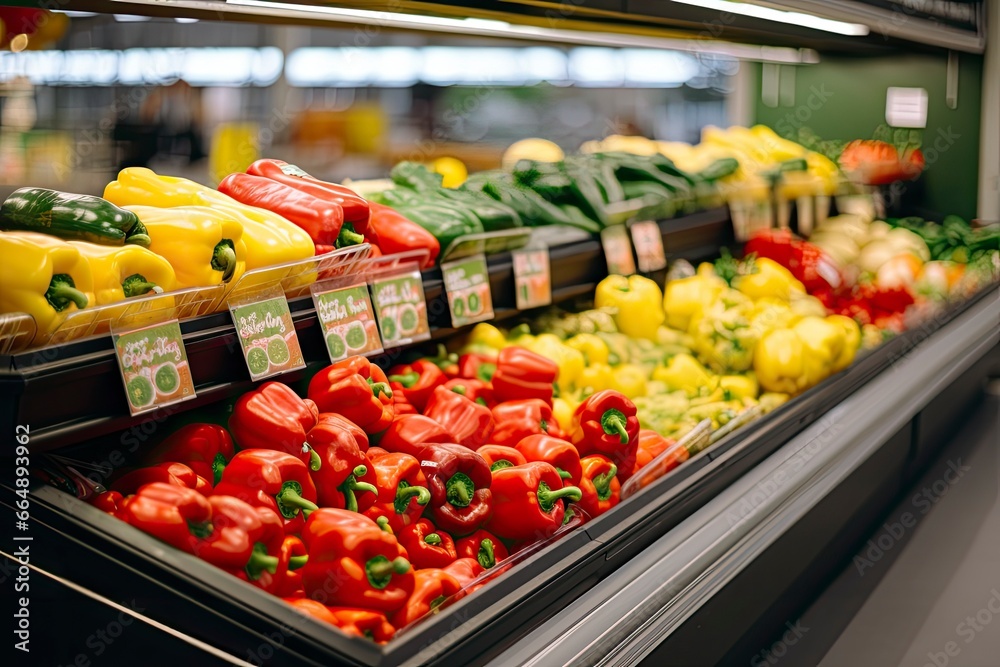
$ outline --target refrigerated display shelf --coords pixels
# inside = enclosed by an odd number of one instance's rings
[[[143,423],[160,423],[170,416],[238,395],[252,387],[228,311],[182,321],[181,329],[198,398],[132,418],[129,414],[124,391],[109,335],[51,347],[0,357],[0,424],[12,432],[13,424],[31,424],[33,451],[45,451],[121,431]],[[589,239],[549,247],[553,304],[592,294],[597,283],[608,274],[600,241]],[[696,260],[714,257],[719,247],[732,241],[732,231],[727,208],[718,208],[659,222],[668,259],[680,257]],[[329,360],[311,297],[290,300],[289,305],[306,363],[320,364]],[[496,322],[520,315],[515,306],[511,253],[501,253],[487,258]],[[450,322],[440,269],[424,271],[423,280],[432,340],[442,340],[456,333]],[[292,382],[307,375],[307,370],[285,374],[282,379]],[[399,348],[376,359],[382,362],[399,357]]]
[[[533,628],[559,612],[606,576],[634,561],[638,554],[718,497],[752,469],[804,431],[824,428],[822,414],[867,388],[870,381],[880,383],[922,359],[924,343],[937,350],[970,315],[983,319],[982,311],[996,312],[999,291],[993,286],[921,327],[902,335],[868,354],[848,369],[708,449],[637,494],[642,498],[628,501],[535,554],[504,575],[502,584],[490,585],[414,627],[382,649],[301,618],[293,610],[267,594],[220,573],[213,566],[176,551],[53,487],[41,487],[32,492],[32,516],[38,529],[38,566],[112,599],[139,599],[152,617],[180,631],[244,658],[249,647],[269,646],[267,636],[279,631],[280,645],[272,648],[282,661],[294,660],[302,664],[400,665],[478,663],[500,654]],[[4,487],[2,503],[10,505],[14,500],[11,487]],[[965,357],[969,351],[954,349],[951,354]],[[920,358],[907,358],[915,349]],[[73,558],[61,558],[72,549]]]

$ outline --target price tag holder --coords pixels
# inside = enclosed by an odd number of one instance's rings
[[[487,264],[485,255],[477,255],[441,265],[453,328],[493,319],[494,315]]]
[[[306,367],[286,299],[280,287],[276,286],[228,305],[236,328],[236,334],[252,379],[257,380],[274,376]]]
[[[666,268],[667,264],[661,231],[658,224],[654,221],[638,221],[630,225],[632,241],[637,253],[639,271],[643,273],[651,273]]]
[[[550,263],[548,248],[519,250],[512,253],[512,260],[515,283],[516,306],[518,310],[523,310],[550,305],[552,301]]]
[[[421,275],[415,264],[412,270],[404,272],[395,272],[374,277],[370,283],[371,294],[383,344],[387,347],[395,347],[430,338],[430,330],[427,315],[427,310]]]
[[[313,300],[332,364],[353,355],[365,356],[382,352],[383,348],[368,289],[367,282],[345,284],[341,281],[329,281],[315,284],[311,288]]]
[[[196,397],[196,393],[178,321],[175,319],[138,329],[113,331],[112,340],[125,388],[131,415],[135,415]]]
[[[601,239],[609,274],[630,276],[637,272],[628,231],[625,225],[613,225],[602,230]]]

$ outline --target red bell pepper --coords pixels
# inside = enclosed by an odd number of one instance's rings
[[[331,412],[343,415],[368,433],[376,433],[385,429],[393,419],[394,414],[392,398],[393,394],[383,371],[364,357],[354,356],[331,365],[317,373],[309,383],[308,397],[315,402],[321,412]]]
[[[193,489],[207,496],[212,490],[211,484],[197,474],[189,467],[181,463],[166,462],[134,470],[126,474],[117,480],[111,485],[111,489],[125,496],[131,495],[144,485],[155,482],[160,482]]]
[[[205,423],[192,423],[182,427],[169,436],[154,449],[147,461],[149,463],[178,462],[187,465],[198,475],[209,481],[214,486],[221,478],[222,470],[234,454],[234,446],[228,431],[220,425]]]
[[[414,581],[411,567],[404,550],[392,535],[382,530],[369,518],[357,513],[339,509],[323,508],[312,513],[302,533],[302,538],[308,550],[308,561],[302,569],[303,584],[307,596],[322,603],[365,608],[386,612],[394,612],[403,606],[413,591]]]
[[[483,574],[485,570],[475,558],[459,558],[443,568],[443,570],[458,580],[465,593],[470,593],[479,588],[477,587],[468,590],[469,585]]]
[[[427,270],[435,265],[440,249],[440,242],[428,231],[387,206],[369,202],[371,214],[369,221],[369,228],[377,234],[379,247],[385,255],[393,254],[415,250],[427,250],[428,257],[420,267]]]
[[[445,388],[468,398],[474,402],[492,409],[496,404],[494,397],[492,384],[476,379],[454,378],[441,385]]]
[[[175,547],[231,572],[246,570],[249,578],[256,578],[261,570],[275,571],[278,559],[272,554],[278,552],[283,535],[277,522],[268,523],[266,514],[238,499],[226,496],[205,497],[192,489],[158,482],[154,482],[143,487],[125,504],[119,516],[129,524]]]
[[[581,497],[579,504],[580,508],[593,518],[602,514],[618,504],[620,497],[620,484],[616,476],[617,468],[606,456],[596,454],[581,458],[582,475],[580,483]]]
[[[492,383],[496,400],[501,402],[533,398],[540,399],[551,405],[553,394],[553,388],[558,376],[558,367],[553,361],[519,346],[513,346],[502,349],[498,355],[496,370],[492,378]]]
[[[372,464],[363,451],[358,440],[358,433],[367,444],[367,438],[356,425],[339,415],[331,413],[321,413],[316,425],[307,433],[307,441],[322,461],[320,469],[310,474],[316,489],[317,503],[324,507],[334,507],[362,513],[374,504],[377,498],[376,477]]]
[[[684,447],[675,447],[675,440],[665,438],[655,431],[648,429],[641,429],[639,433],[637,456],[635,470],[639,470],[668,448],[673,452],[669,460],[665,462],[664,473],[678,466],[689,458],[688,450]]]
[[[510,556],[503,543],[494,535],[484,530],[479,530],[471,535],[457,541],[456,548],[459,558],[475,558],[484,569],[491,569]]]
[[[571,439],[582,455],[597,453],[606,454],[618,466],[618,478],[624,482],[634,472],[638,443],[639,422],[636,416],[636,408],[633,402],[619,392],[612,390],[603,390],[593,394],[582,402],[575,411]]]
[[[495,428],[489,441],[500,445],[515,446],[522,440],[531,435],[540,434],[560,437],[562,434],[552,412],[551,405],[540,399],[527,399],[498,403],[492,410]]]
[[[238,398],[233,408],[233,413],[229,420],[229,429],[241,449],[273,449],[291,454],[308,464],[311,469],[317,470],[321,462],[306,442],[306,434],[316,423],[318,416],[317,406],[312,400],[302,399],[288,386],[279,382],[268,382]]]
[[[263,177],[292,187],[299,191],[337,205],[342,209],[344,221],[352,225],[353,231],[363,235],[367,232],[370,213],[369,203],[362,197],[345,186],[319,180],[294,165],[275,159],[262,159],[254,162],[246,170],[247,174]]]
[[[264,209],[279,214],[306,232],[315,244],[338,245],[353,245],[363,242],[363,236],[349,229],[344,229],[344,211],[338,203],[323,199],[289,185],[260,176],[237,172],[227,176],[218,184],[218,190],[243,204]]]
[[[394,391],[393,395],[394,413],[395,417],[408,414],[419,414],[419,412],[415,406],[400,392]]]
[[[458,594],[461,589],[461,583],[454,577],[442,569],[422,569],[414,573],[415,584],[413,593],[404,607],[395,613],[392,619],[392,624],[398,628],[403,628],[434,611],[450,598]]]
[[[483,458],[473,451],[456,444],[438,444],[425,447],[421,457],[421,465],[431,494],[430,517],[437,527],[456,536],[469,535],[479,528],[492,516],[493,506],[490,488],[492,477],[489,467]]]
[[[89,498],[88,503],[100,510],[113,516],[117,514],[124,500],[123,495],[116,491],[105,491]]]
[[[436,530],[433,524],[428,519],[421,519],[401,529],[397,536],[400,545],[405,548],[411,562],[418,570],[426,568],[442,568],[454,561],[458,556],[454,540],[448,533]]]
[[[517,451],[521,453],[527,461],[542,461],[548,463],[557,469],[565,484],[572,485],[578,485],[582,474],[579,451],[570,443],[560,438],[542,434],[528,436],[519,441],[516,446]]]
[[[419,411],[423,411],[431,394],[436,387],[446,382],[447,378],[442,370],[434,363],[425,359],[421,359],[409,364],[399,365],[390,368],[387,376],[394,394],[400,393]]]
[[[511,467],[528,463],[524,455],[515,448],[507,446],[490,444],[487,444],[480,447],[476,450],[486,461],[492,471],[502,468]]]
[[[835,262],[817,246],[795,238],[788,229],[768,229],[755,232],[744,246],[744,252],[748,255],[752,253],[760,257],[766,257],[786,267],[803,285],[809,294],[835,291],[843,288],[845,280]]]
[[[393,421],[382,435],[378,443],[380,447],[391,452],[406,453],[420,460],[425,445],[451,443],[454,439],[437,421],[422,415],[401,415]]]
[[[222,479],[214,490],[214,495],[229,495],[255,506],[270,509],[285,521],[285,533],[295,533],[300,531],[309,512],[316,510],[317,492],[307,467],[297,458],[287,453],[268,449],[251,449],[238,452],[224,470]]]
[[[395,634],[395,628],[389,623],[385,614],[372,610],[347,607],[328,607],[312,599],[304,598],[285,597],[284,600],[302,614],[323,622],[333,625],[350,636],[364,637],[381,644],[388,642]]]
[[[420,462],[413,456],[403,453],[387,453],[386,455],[370,459],[375,472],[378,495],[377,502],[363,513],[376,521],[380,517],[386,517],[390,528],[398,535],[403,527],[418,521],[430,499],[430,493],[426,486],[426,481],[420,467]]]
[[[563,480],[553,466],[544,462],[530,462],[522,466],[497,470],[493,474],[494,512],[487,526],[488,530],[501,538],[513,540],[544,539],[555,533],[562,525],[566,507],[560,500],[579,501],[582,496],[580,489],[574,486],[563,486]]]
[[[477,353],[473,352],[462,354],[458,360],[458,377],[465,379],[475,379],[485,383],[490,382],[497,367],[497,355],[493,354]]]
[[[424,411],[424,415],[436,421],[449,431],[454,441],[471,449],[475,449],[489,440],[494,428],[493,415],[488,408],[439,385],[433,392]]]

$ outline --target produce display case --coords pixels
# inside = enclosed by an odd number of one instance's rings
[[[167,655],[208,664],[337,664],[370,666],[470,664],[634,664],[645,658],[702,665],[736,658],[751,632],[765,631],[802,603],[843,552],[935,451],[935,444],[976,398],[970,388],[991,372],[999,341],[1000,291],[993,283],[965,300],[939,308],[906,331],[862,355],[847,368],[717,442],[605,514],[581,526],[570,525],[545,544],[518,557],[499,585],[488,586],[408,628],[385,647],[351,637],[300,615],[281,600],[220,573],[214,566],[166,546],[52,485],[34,485],[31,492],[32,563],[44,601],[58,601],[75,645],[85,643],[92,630],[75,622],[84,616],[114,613],[129,603],[138,636]],[[129,459],[162,429],[213,409],[253,387],[227,311],[180,321],[198,398],[138,416],[130,416],[110,337],[104,335],[0,356],[0,421],[11,434],[16,424],[31,424],[31,461],[50,455],[63,462],[101,462],[117,455]],[[589,297],[608,272],[600,239],[588,236],[567,242],[565,233],[536,229],[535,240],[548,243],[554,305]],[[736,242],[730,210],[724,207],[657,221],[668,260],[709,260]],[[288,302],[307,368],[284,375],[282,382],[303,382],[328,358],[312,298],[298,293]],[[518,318],[511,252],[499,252],[486,258],[496,322]],[[429,347],[465,332],[451,324],[440,268],[421,273],[432,338]],[[622,3],[586,3],[583,14],[614,12],[626,32],[656,21],[658,6]],[[970,52],[982,51],[981,31],[951,27],[932,30],[929,49],[949,40]],[[176,3],[175,8],[132,2],[136,12],[180,12],[199,17],[216,10],[211,2]],[[726,34],[748,41],[775,24],[740,19]],[[0,487],[0,506],[13,511],[17,503],[16,487],[5,479]],[[802,45],[811,34],[807,29],[780,29],[780,43]],[[778,480],[775,471],[805,449],[812,452],[800,467]],[[66,661],[50,627],[37,630],[56,661]],[[467,11],[509,11],[508,3],[477,3]],[[364,251],[343,260],[348,271],[364,265]],[[372,359],[384,365],[406,350],[390,349]],[[851,47],[862,53],[881,51],[878,39]],[[688,24],[700,14],[667,16],[677,24]],[[219,11],[239,13],[253,4],[234,3]],[[309,23],[328,19],[289,15],[289,21]],[[753,494],[770,479],[774,484],[759,498]],[[803,557],[801,543],[811,540],[814,547]],[[893,40],[907,40],[910,33],[896,31]],[[837,11],[849,14],[848,3],[838,3]],[[649,572],[663,573],[650,586]],[[651,274],[662,284],[666,270]],[[242,17],[260,21],[263,12]]]

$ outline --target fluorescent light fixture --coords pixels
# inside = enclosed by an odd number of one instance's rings
[[[708,9],[804,27],[847,36],[865,36],[869,34],[870,30],[868,26],[863,24],[843,22],[824,18],[811,14],[798,12],[784,11],[745,2],[735,2],[728,0],[670,0],[673,2]]]
[[[789,64],[800,64],[807,49],[783,48],[771,48],[718,41],[679,39],[549,28],[525,25],[516,25],[501,21],[487,19],[438,17],[321,5],[307,5],[267,0],[227,0],[225,4],[226,11],[239,12],[261,16],[297,16],[301,18],[375,27],[442,32],[465,36],[479,36],[601,47],[667,49],[689,52],[712,53],[741,59]],[[727,10],[738,14],[744,5],[728,2],[723,4],[737,7]],[[799,14],[769,10],[785,18]],[[826,21],[814,16],[801,14],[806,17],[819,21]],[[144,0],[128,0],[136,3]]]
[[[180,17],[174,17],[175,22],[182,24],[189,24],[196,23],[200,20],[196,18]]]
[[[65,15],[70,18],[86,18],[95,16],[99,15],[95,12],[82,11],[60,10],[55,9],[51,10],[54,13],[60,13]]]
[[[124,14],[113,14],[114,20],[118,22],[124,23],[137,22],[146,22],[151,20],[151,17],[147,16]]]

